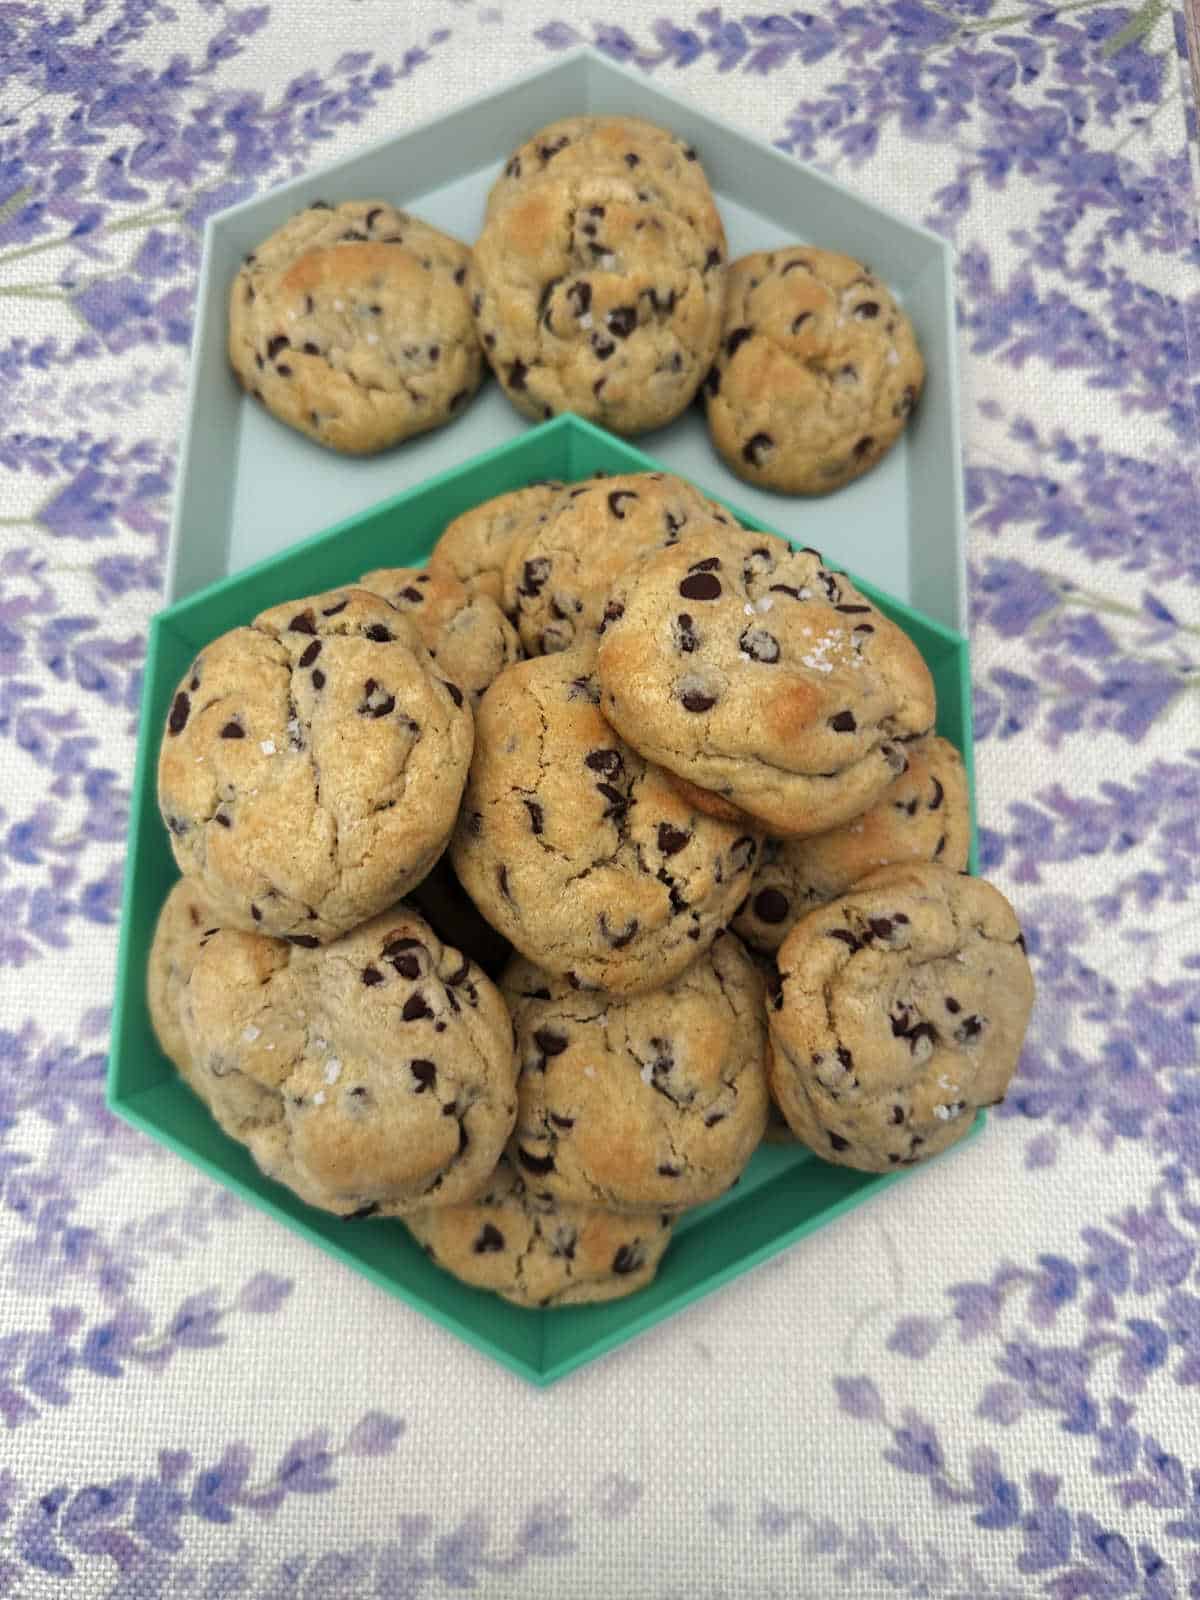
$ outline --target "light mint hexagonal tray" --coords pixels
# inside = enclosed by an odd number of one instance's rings
[[[236,386],[226,359],[226,303],[230,283],[242,256],[283,221],[315,199],[384,198],[471,242],[479,234],[487,192],[509,150],[552,119],[580,112],[639,115],[669,128],[696,146],[715,191],[733,255],[803,240],[856,255],[889,282],[915,323],[930,375],[921,403],[903,439],[874,471],[832,496],[804,501],[769,495],[734,478],[713,451],[698,408],[637,444],[669,468],[858,573],[952,629],[965,633],[964,525],[951,248],[938,236],[890,214],[781,152],[588,49],[581,48],[460,108],[211,217],[206,229],[182,466],[169,557],[168,598],[178,599],[519,434],[528,427],[492,381],[455,423],[368,460],[338,457],[272,419]]]

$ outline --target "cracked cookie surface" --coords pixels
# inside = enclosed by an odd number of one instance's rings
[[[448,575],[463,583],[472,594],[485,594],[500,605],[503,597],[503,573],[510,546],[544,517],[562,489],[562,483],[550,481],[530,485],[493,498],[462,513],[445,527],[430,555],[427,570],[434,575]]]
[[[702,170],[681,140],[636,119],[573,118],[551,126],[515,154],[493,191],[468,274],[471,304],[487,358],[514,406],[536,420],[569,410],[619,433],[633,434],[668,423],[690,404],[717,351],[723,300],[726,252],[721,222]]]
[[[882,865],[931,859],[958,872],[966,868],[970,843],[970,802],[963,757],[949,741],[932,734],[904,745],[908,767],[859,819],[808,839],[764,840],[749,895],[731,925],[752,948],[769,953],[776,951],[796,921],[804,914],[846,892],[859,879]]]
[[[313,1205],[346,1217],[401,1214],[411,1205],[453,1204],[477,1194],[488,1182],[515,1118],[515,1066],[510,1018],[497,990],[476,966],[440,940],[416,913],[401,904],[330,945],[310,951],[258,935],[208,925],[197,942],[189,934],[174,995],[176,1024],[190,1053],[191,1083],[225,1132],[247,1145],[262,1171]],[[188,910],[180,891],[167,902],[155,943],[179,949],[179,928]]]
[[[499,983],[515,1025],[518,1066],[518,1114],[509,1155],[535,1197],[628,1211],[654,1209],[675,1212],[712,1200],[736,1181],[763,1135],[767,1119],[765,988],[753,963],[735,937],[725,932],[683,973],[654,993],[624,999],[581,992],[523,958],[515,958]]]
[[[886,1171],[934,1156],[969,1133],[976,1109],[1002,1100],[1015,1069],[1033,1003],[1033,981],[1016,915],[1006,899],[991,885],[932,863],[885,866],[858,882],[849,893],[800,919],[777,954],[782,988],[768,1010],[770,1041],[768,1069],[772,1093],[794,1133],[826,1161],[868,1171]]]
[[[494,1292],[519,1306],[546,1308],[619,1299],[651,1283],[672,1235],[673,1218],[660,1214],[619,1215],[596,1208],[533,1200],[525,1183],[504,1158],[484,1195],[469,1204],[413,1212],[404,1219],[407,1229],[435,1263],[465,1283]]]
[[[180,871],[198,877],[226,924],[310,944],[328,942],[392,903],[432,869],[453,829],[473,746],[472,712],[460,687],[440,676],[408,620],[377,595],[349,587],[273,608],[204,647],[180,682],[169,711],[159,753],[158,800]]]
[[[485,594],[471,594],[463,583],[450,576],[412,567],[376,569],[361,576],[358,586],[379,595],[411,620],[437,671],[458,685],[468,696],[473,706],[500,672],[523,656],[517,633],[496,602]]]
[[[694,803],[727,816],[745,815],[764,831],[791,837],[820,833],[858,817],[873,803],[906,765],[902,740],[928,732],[936,715],[933,681],[915,644],[813,550],[792,551],[778,540],[727,528],[709,549],[696,537],[651,556],[609,592],[597,661],[603,715],[630,745],[675,776]]]
[[[489,922],[530,960],[579,984],[626,995],[660,987],[696,959],[731,918],[748,887],[759,842],[751,830],[707,816],[682,797],[662,772],[645,761],[611,730],[599,711],[599,689],[592,672],[593,652],[581,648],[521,662],[500,675],[478,707],[476,751],[450,853],[457,875]]]
[[[239,381],[277,417],[326,447],[352,454],[372,453],[440,425],[461,412],[480,384],[484,366],[465,288],[469,248],[418,219],[379,201],[350,201],[333,208],[318,203],[292,218],[247,256],[232,285],[229,302],[229,358]]]
[[[789,494],[823,494],[841,486],[873,467],[895,443],[917,403],[924,380],[924,366],[911,323],[885,284],[854,259],[803,245],[751,254],[729,268],[721,340],[703,390],[711,439],[731,470],[751,483]]]
[[[719,542],[722,529],[738,527],[729,513],[681,478],[661,473],[636,473],[589,479],[565,488],[537,525],[512,543],[504,569],[504,609],[515,621],[526,653],[535,655],[566,649],[599,630],[609,588],[628,569],[659,548],[701,533]]]

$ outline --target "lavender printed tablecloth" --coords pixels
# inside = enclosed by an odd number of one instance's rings
[[[1194,147],[1182,14],[1164,0],[877,0],[771,11],[650,0],[409,1],[9,0],[0,6],[0,1502],[0,1594],[420,1599],[453,1593],[652,1600],[825,1596],[1200,1596],[1200,516],[1197,505],[1200,314]],[[106,1114],[102,1094],[134,729],[147,618],[159,606],[202,221],[213,210],[459,101],[576,43],[588,41],[952,239],[957,247],[983,868],[1020,908],[1040,995],[1019,1077],[984,1139],[560,1386],[538,1393],[333,1263]]]

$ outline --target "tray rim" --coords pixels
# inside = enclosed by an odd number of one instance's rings
[[[889,227],[904,229],[942,258],[942,312],[948,337],[943,382],[947,391],[948,443],[953,462],[951,520],[955,605],[954,628],[965,636],[970,632],[970,611],[966,564],[966,501],[961,409],[961,385],[955,292],[956,250],[951,242],[924,225],[890,210],[744,128],[701,106],[694,97],[668,89],[585,43],[557,54],[553,60],[528,68],[443,110],[354,148],[345,154],[209,215],[205,220],[195,298],[196,313],[189,342],[188,371],[181,442],[164,565],[164,592],[169,602],[187,597],[176,592],[182,541],[182,513],[191,469],[200,378],[199,343],[205,324],[198,311],[208,300],[214,267],[216,233],[257,208],[267,195],[299,194],[326,175],[335,174],[366,157],[382,153],[401,139],[425,133],[450,119],[478,111],[501,94],[575,66],[624,79],[652,97],[690,109],[713,124],[724,137],[745,141],[785,172],[803,171],[807,180],[834,196],[851,196],[857,206],[879,218]],[[788,497],[780,497],[781,508],[788,504]]]

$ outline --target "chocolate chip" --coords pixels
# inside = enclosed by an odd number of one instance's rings
[[[678,591],[682,597],[694,600],[709,601],[718,599],[723,591],[720,580],[710,571],[691,572],[679,584]]]
[[[642,1267],[644,1263],[643,1257],[636,1246],[622,1244],[615,1253],[612,1263],[612,1271],[619,1275],[626,1275],[636,1271]]]
[[[759,432],[752,436],[745,444],[742,451],[743,459],[753,466],[762,466],[763,456],[772,449],[774,444],[773,437],[767,433]]]
[[[638,322],[636,307],[632,306],[623,306],[612,309],[607,315],[606,323],[611,332],[620,339],[625,339],[636,329]]]
[[[841,929],[827,930],[826,936],[844,942],[853,952],[862,947],[860,942],[851,931]]]
[[[214,815],[213,820],[226,829],[232,828],[232,821],[228,814],[219,810]]]
[[[342,241],[355,242],[367,242],[367,236],[359,230],[352,229],[344,232],[341,237]]]
[[[512,389],[520,391],[525,390],[528,368],[521,360],[517,359],[510,366],[508,370],[508,383]]]
[[[373,678],[368,678],[364,684],[364,699],[357,708],[358,714],[368,716],[373,719],[378,719],[390,714],[395,708],[395,697],[380,687]],[[314,672],[313,676],[314,682],[318,674]]]
[[[722,258],[720,251],[716,248],[712,248],[707,252],[703,270],[706,272],[721,264]]]
[[[892,1124],[897,1125],[903,1124],[905,1117],[903,1109],[900,1105],[893,1105],[890,1114],[890,1120]]]
[[[512,178],[516,178],[520,176],[522,167],[519,157],[513,156],[507,164],[504,170],[506,176]]]
[[[934,793],[933,799],[929,802],[929,810],[937,810],[942,804],[944,797],[944,787],[936,777],[932,777],[931,781]]]
[[[730,332],[725,341],[725,351],[727,358],[732,358],[741,344],[752,337],[753,329],[748,326],[739,326]]]
[[[893,407],[893,417],[904,417],[910,414],[916,403],[916,389],[910,385],[905,388],[901,397]]]
[[[602,773],[610,777],[618,777],[623,771],[624,764],[620,753],[614,749],[598,749],[590,752],[585,758],[585,764],[590,770]]]
[[[551,562],[544,556],[525,561],[523,569],[523,582],[518,588],[518,594],[529,597],[536,597],[541,591],[550,573]]]
[[[687,690],[680,696],[681,702],[686,710],[693,713],[704,713],[715,705],[717,697],[697,690]]]
[[[455,684],[448,680],[441,680],[457,707],[461,708],[464,703],[464,699],[461,689]]]
[[[498,884],[501,894],[513,904],[516,905],[509,888],[507,868],[505,865],[498,868],[497,877]]]
[[[174,736],[182,732],[187,723],[190,713],[190,700],[188,695],[181,690],[174,698],[171,708],[168,721],[168,733]]]
[[[258,906],[252,903],[250,907],[252,917],[255,922],[261,922],[262,918],[262,913]]]
[[[690,832],[674,826],[663,821],[658,827],[657,839],[659,851],[666,856],[674,855],[684,848],[690,841],[692,836]]]
[[[302,948],[308,949],[317,948],[320,942],[316,937],[308,935],[291,935],[287,937],[287,941],[293,945]]]
[[[320,654],[322,649],[322,643],[320,639],[313,639],[300,656],[298,664],[300,668],[309,668]]]
[[[711,1111],[704,1116],[703,1125],[707,1128],[711,1128],[726,1119],[726,1113],[722,1111]]]
[[[798,334],[803,325],[812,318],[812,313],[806,312],[802,312],[795,317],[791,325],[791,331],[793,335]]]
[[[872,935],[881,939],[889,939],[894,931],[893,922],[886,918],[869,919],[868,926]]]
[[[745,629],[739,638],[739,648],[754,661],[765,664],[772,664],[778,662],[781,652],[778,640],[767,630],[758,627]]]
[[[606,912],[600,914],[600,931],[605,940],[615,949],[622,949],[627,947],[636,936],[639,928],[639,922],[637,918],[632,918],[618,930],[613,930],[609,926]]]
[[[664,1163],[657,1166],[657,1173],[665,1177],[674,1178],[681,1176],[683,1171],[681,1167],[673,1165],[669,1163]]]
[[[527,1171],[537,1176],[546,1176],[555,1170],[555,1161],[552,1155],[540,1157],[533,1155],[518,1144],[517,1149],[517,1156],[519,1164]]]
[[[830,1146],[837,1151],[843,1151],[849,1147],[849,1141],[830,1130],[829,1135]]]
[[[575,1119],[570,1117],[562,1116],[552,1112],[549,1115],[549,1121],[557,1128],[563,1131],[569,1131],[575,1124]]]
[[[437,1073],[435,1063],[423,1058],[416,1058],[409,1061],[410,1070],[417,1083],[414,1093],[419,1094],[432,1089],[436,1082]]]
[[[605,606],[600,631],[604,632],[609,623],[617,621],[624,615],[625,609],[623,604],[614,600],[609,600]]]
[[[961,1004],[954,997],[948,996],[944,1000],[945,1008],[952,1014],[958,1014],[961,1010]]]
[[[855,307],[854,312],[855,317],[861,319],[873,319],[878,316],[880,308],[878,303],[874,301],[865,301]]]
[[[394,968],[399,975],[411,981],[421,976],[421,964],[419,956],[411,950],[392,955],[388,955]]]
[[[434,1016],[433,1012],[421,993],[415,993],[407,999],[401,1013],[402,1018],[406,1023]]]
[[[693,653],[699,645],[699,638],[695,631],[693,620],[690,614],[682,613],[676,616],[674,628],[674,641],[676,649],[682,653]]]
[[[315,343],[311,341],[305,341],[302,347],[303,353],[316,356],[320,354],[320,347]]]
[[[279,334],[270,338],[266,346],[266,356],[268,360],[274,361],[278,354],[283,350],[290,347],[290,341],[287,335]]]
[[[465,282],[466,272],[465,266],[457,268],[453,275],[453,280],[455,284],[461,286]]]
[[[1025,937],[1023,933],[1019,933],[1015,942],[1024,954],[1027,952],[1027,947]]]
[[[362,983],[369,987],[376,986],[384,982],[383,974],[373,965],[369,965],[362,969],[361,977]]]
[[[588,313],[592,300],[592,287],[587,281],[577,281],[571,285],[567,292],[567,297],[571,303],[571,308],[576,318],[581,318]]]
[[[867,455],[873,448],[875,442],[872,436],[864,436],[858,440],[853,448],[853,456],[857,459],[861,459]]]
[[[322,615],[328,617],[336,615],[343,611],[349,604],[349,599],[343,599],[327,608],[323,609]]]
[[[568,1039],[566,1035],[549,1028],[536,1029],[533,1035],[534,1041],[545,1057],[553,1057],[562,1054],[568,1047]]]
[[[324,672],[319,668],[312,671],[311,678],[311,682],[314,689],[319,691],[324,687],[326,680]]]
[[[640,157],[635,153],[631,151],[626,153],[624,157],[626,165],[632,169],[640,163]]]
[[[370,625],[364,629],[364,637],[373,642],[383,643],[394,641],[394,636],[385,625],[376,623]]]
[[[373,1202],[364,1205],[353,1212],[344,1215],[339,1219],[343,1222],[354,1222],[367,1219],[377,1214],[380,1209],[378,1203]]]
[[[720,373],[716,366],[712,366],[709,371],[704,381],[705,392],[710,396],[714,396],[719,392],[721,380]]]
[[[753,901],[754,914],[763,922],[773,925],[781,924],[787,917],[790,910],[790,902],[785,894],[775,888],[766,888],[757,893]]]
[[[593,336],[591,343],[593,352],[598,360],[605,360],[612,356],[616,347],[612,340],[606,340],[598,336]]]
[[[288,631],[309,635],[314,635],[316,631],[315,619],[311,610],[307,610],[294,616],[288,624]]]
[[[524,803],[529,815],[531,831],[536,835],[543,834],[544,814],[541,805],[534,801],[526,799]]]
[[[944,850],[946,842],[946,835],[941,835],[933,853],[933,859],[938,859],[942,854]]]
[[[971,1042],[978,1038],[982,1032],[985,1025],[985,1019],[975,1013],[966,1017],[956,1030],[954,1036],[957,1042],[964,1044]]]
[[[857,727],[856,719],[850,710],[843,710],[829,719],[829,726],[833,731],[841,733],[852,733],[856,731]]]

